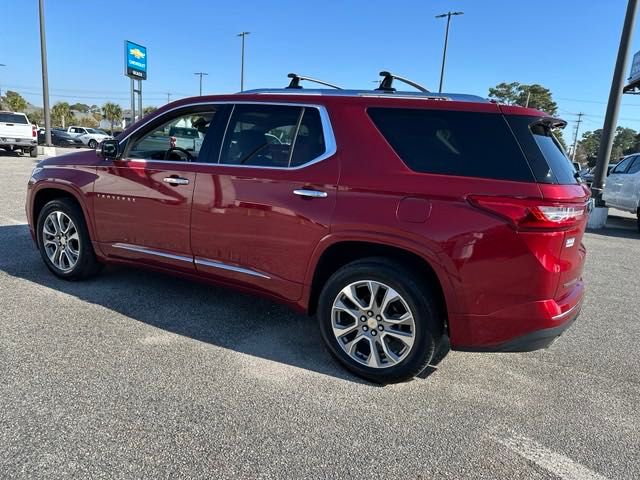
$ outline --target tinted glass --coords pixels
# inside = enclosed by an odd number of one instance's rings
[[[635,157],[629,157],[624,159],[615,166],[611,172],[612,173],[626,173],[628,168]]]
[[[220,163],[227,164],[278,167],[287,167],[289,163],[291,150],[296,129],[303,109],[294,106],[260,105],[236,105],[231,116],[220,155]]]
[[[192,112],[180,115],[156,127],[139,138],[135,140],[127,155],[130,158],[135,158],[178,161],[197,161],[202,146],[209,127],[214,117],[214,111],[204,111],[202,112]],[[191,159],[183,152],[187,151]]]
[[[292,167],[302,165],[322,155],[326,149],[322,124],[319,111],[315,108],[305,108],[303,116],[295,143],[294,149],[290,165]]]
[[[535,117],[511,115],[505,117],[513,131],[527,159],[537,181],[541,183],[562,184],[574,184],[578,183],[573,165],[556,139],[548,126],[536,123],[541,118]]]
[[[533,176],[519,147],[502,116],[498,114],[415,109],[369,108],[368,113],[377,127],[398,155],[408,167],[417,172],[489,178],[518,181],[533,181]]]
[[[635,158],[634,156],[634,162],[629,168],[626,173],[629,174],[634,174],[640,171],[640,157],[636,156]]]
[[[21,124],[28,124],[28,120],[27,120],[26,116],[18,114],[8,113],[0,113],[0,122],[6,123]]]

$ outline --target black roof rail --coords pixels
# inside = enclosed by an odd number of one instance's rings
[[[413,87],[422,92],[427,93],[431,93],[429,90],[422,86],[417,83],[405,78],[398,76],[387,71],[382,71],[378,74],[383,77],[378,88],[374,89],[377,91],[391,92],[395,92],[397,90],[392,86],[393,80],[397,80]]]
[[[321,80],[315,79],[308,77],[302,76],[295,73],[289,73],[287,78],[291,78],[291,82],[289,84],[286,88],[289,89],[300,89],[304,88],[300,85],[300,81],[308,81],[316,83],[330,87],[335,89],[342,90],[342,88],[338,86]]]

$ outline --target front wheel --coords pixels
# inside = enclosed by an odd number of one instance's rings
[[[410,379],[422,372],[432,358],[442,334],[443,320],[428,284],[403,265],[383,258],[374,257],[353,262],[343,267],[331,276],[320,295],[318,313],[319,327],[331,354],[348,369],[359,376],[378,383],[392,383]]]
[[[101,268],[95,256],[82,211],[76,203],[65,198],[50,201],[42,209],[38,217],[37,228],[38,244],[41,255],[46,265],[52,273],[61,278],[68,280],[75,280],[88,277],[96,273]]]
[[[98,144],[96,140],[94,139],[90,139],[88,143],[88,147],[92,149],[96,149]]]

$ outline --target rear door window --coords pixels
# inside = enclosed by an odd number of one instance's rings
[[[286,168],[301,166],[322,155],[325,151],[324,135],[318,109],[314,107],[248,104],[239,104],[234,107],[220,153],[219,163],[230,165],[252,166]]]
[[[410,169],[424,173],[489,178],[514,181],[533,181],[533,176],[524,156],[502,115],[489,113],[397,108],[381,108],[375,107],[367,110],[372,121],[397,154]]]

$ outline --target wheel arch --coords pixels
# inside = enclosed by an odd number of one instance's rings
[[[452,294],[447,286],[446,281],[437,271],[433,260],[428,260],[424,256],[409,248],[367,240],[340,240],[327,245],[317,257],[317,260],[308,274],[309,279],[305,305],[307,311],[311,316],[316,312],[318,300],[323,287],[331,275],[341,267],[353,261],[369,257],[384,257],[399,262],[422,278],[425,278],[434,289],[434,294],[444,315],[444,318],[448,318],[449,307],[453,299],[449,298]]]
[[[40,186],[34,193],[31,208],[32,223],[35,231],[38,221],[39,215],[43,207],[50,201],[62,198],[66,198],[72,200],[81,208],[90,238],[93,242],[95,239],[93,225],[91,218],[85,204],[74,190],[64,185],[47,185]],[[36,242],[40,242],[38,240],[36,234]]]

